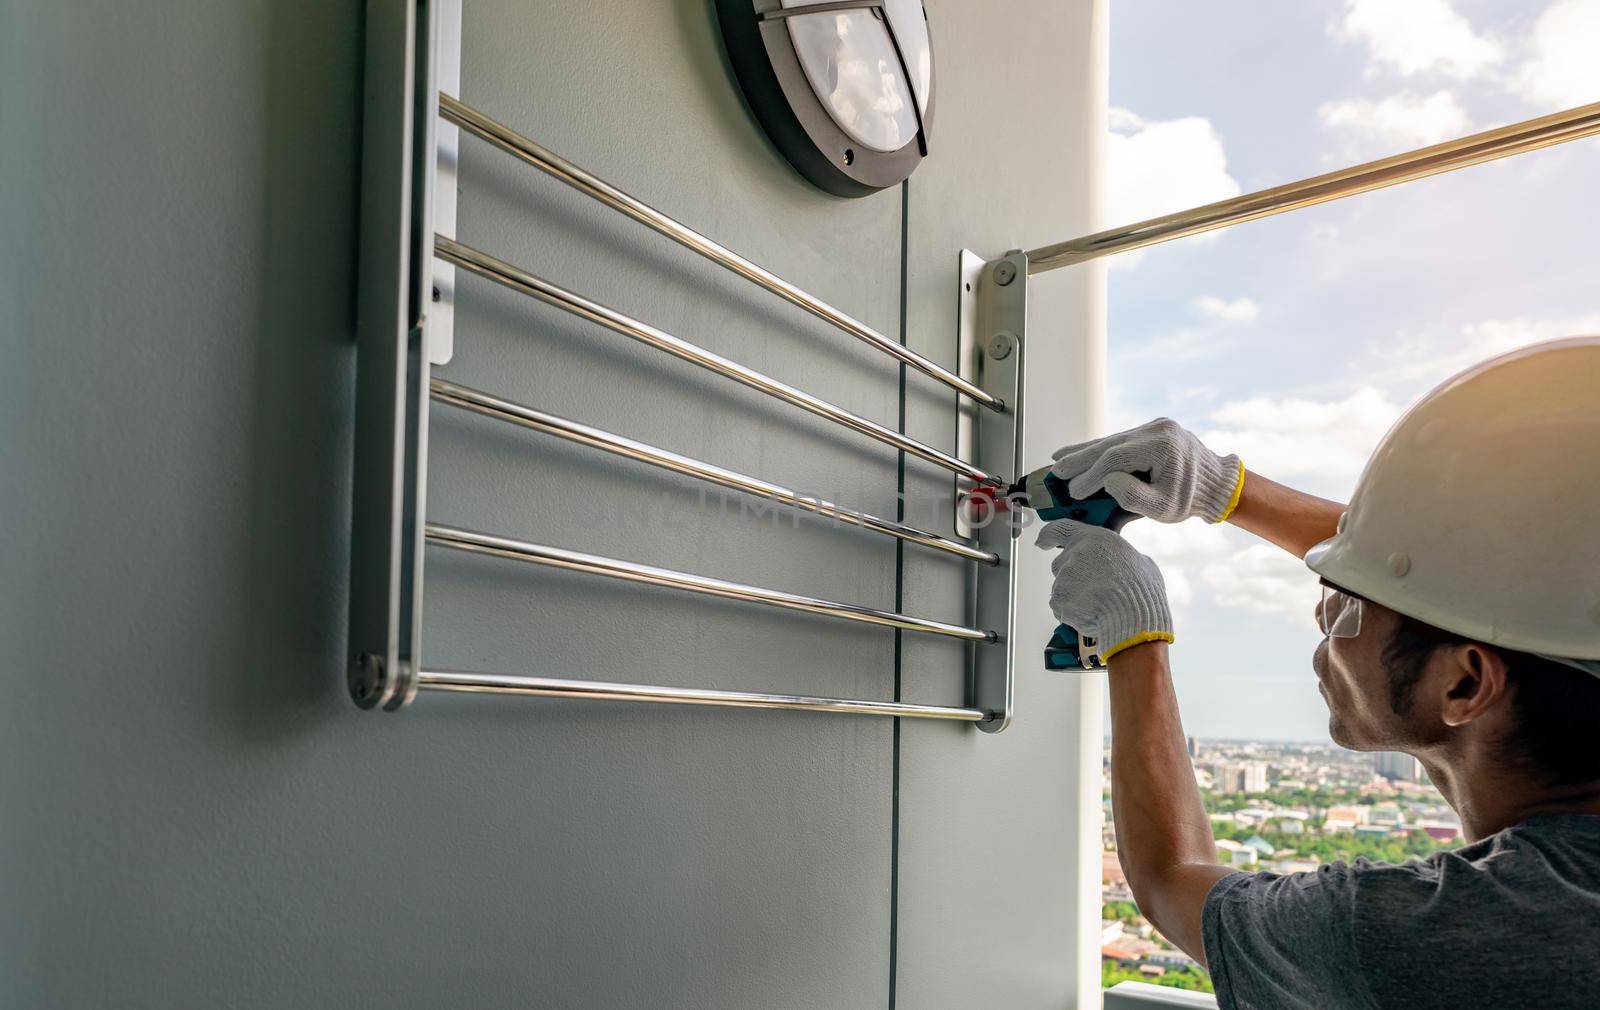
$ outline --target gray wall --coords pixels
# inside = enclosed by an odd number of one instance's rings
[[[342,688],[347,571],[361,6],[299,1],[44,4],[0,2],[0,517],[0,684],[0,1004],[20,1006],[570,1006],[795,1007],[1062,1006],[1092,988],[1093,874],[1080,856],[1097,835],[1099,712],[1094,683],[1023,674],[1018,722],[1007,734],[839,717],[428,696],[398,716],[355,711]],[[941,79],[934,156],[904,189],[846,202],[809,190],[766,143],[735,91],[707,2],[544,4],[466,0],[463,97],[928,355],[952,357],[955,253],[964,244],[988,255],[1085,230],[1091,223],[1104,92],[1103,13],[1098,4],[929,2]],[[428,557],[425,655],[437,666],[958,703],[960,645],[434,552]],[[856,532],[707,507],[695,486],[439,407],[434,410],[429,515],[447,522],[817,595],[960,620],[959,566]],[[954,403],[883,357],[469,139],[463,141],[460,235],[465,241],[868,415],[948,446]],[[724,464],[890,513],[900,465],[891,452],[615,336],[466,277],[447,377]],[[1060,400],[1035,397],[1033,458],[1093,427],[1098,413],[1101,275],[1090,270],[1038,282],[1032,371]],[[905,466],[908,494],[949,490],[915,460]],[[604,492],[594,515],[572,507],[573,493]],[[1034,605],[1024,635],[1039,638],[1049,619]],[[1022,573],[1039,599],[1040,563]]]

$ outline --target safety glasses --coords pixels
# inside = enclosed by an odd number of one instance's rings
[[[1365,600],[1360,597],[1323,582],[1321,586],[1322,594],[1321,604],[1317,611],[1318,626],[1328,638],[1353,638],[1360,634]]]

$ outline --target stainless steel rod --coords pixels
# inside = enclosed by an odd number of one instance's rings
[[[428,544],[547,566],[720,597],[758,603],[825,616],[987,643],[999,642],[998,632],[962,626],[702,576],[446,526],[429,522],[424,529]]]
[[[1037,273],[1318,204],[1590,136],[1600,133],[1600,103],[1594,103],[1265,190],[1027,251],[1030,275]]]
[[[981,483],[999,484],[1003,481],[972,464],[743,365],[534,276],[513,265],[448,238],[435,235],[435,254],[440,258],[483,277],[741,383]]]
[[[683,688],[654,685],[595,682],[533,676],[437,671],[422,671],[417,675],[420,690],[504,694],[577,699],[630,701],[745,708],[778,709],[847,714],[906,717],[984,722],[992,718],[992,713],[972,708],[794,695]]]
[[[433,377],[431,381],[431,397],[440,402],[731,489],[768,499],[798,510],[809,512],[985,564],[998,565],[1000,560],[997,554],[891,520],[848,509],[821,498],[807,497],[791,489],[764,480],[500,398],[476,389]]]
[[[441,93],[438,100],[441,117],[564,183],[796,305],[840,329],[936,379],[981,404],[994,409],[1003,408],[1003,402],[966,379],[880,333],[749,260],[626,193],[454,97]]]

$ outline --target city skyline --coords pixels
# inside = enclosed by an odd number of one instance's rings
[[[1215,842],[1217,861],[1241,870],[1287,873],[1312,872],[1326,863],[1363,857],[1390,862],[1421,857],[1459,842],[1462,822],[1432,785],[1419,780],[1415,758],[1393,752],[1353,752],[1328,742],[1210,741],[1190,735],[1185,744]],[[1111,813],[1110,745],[1102,751],[1102,983],[1109,985],[1128,978],[1187,988],[1209,989],[1210,977],[1188,956],[1155,931],[1139,909],[1121,865]]]

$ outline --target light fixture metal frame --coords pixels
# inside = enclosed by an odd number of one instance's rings
[[[764,0],[715,0],[725,48],[749,107],[776,148],[805,179],[824,191],[840,197],[864,197],[905,181],[928,154],[935,108],[937,74],[931,29],[929,33],[929,92],[921,102],[884,0],[837,0],[800,6],[759,9]],[[850,137],[836,121],[808,79],[786,22],[788,18],[842,11],[869,11],[881,22],[897,58],[917,124],[916,136],[893,152],[877,151]]]

